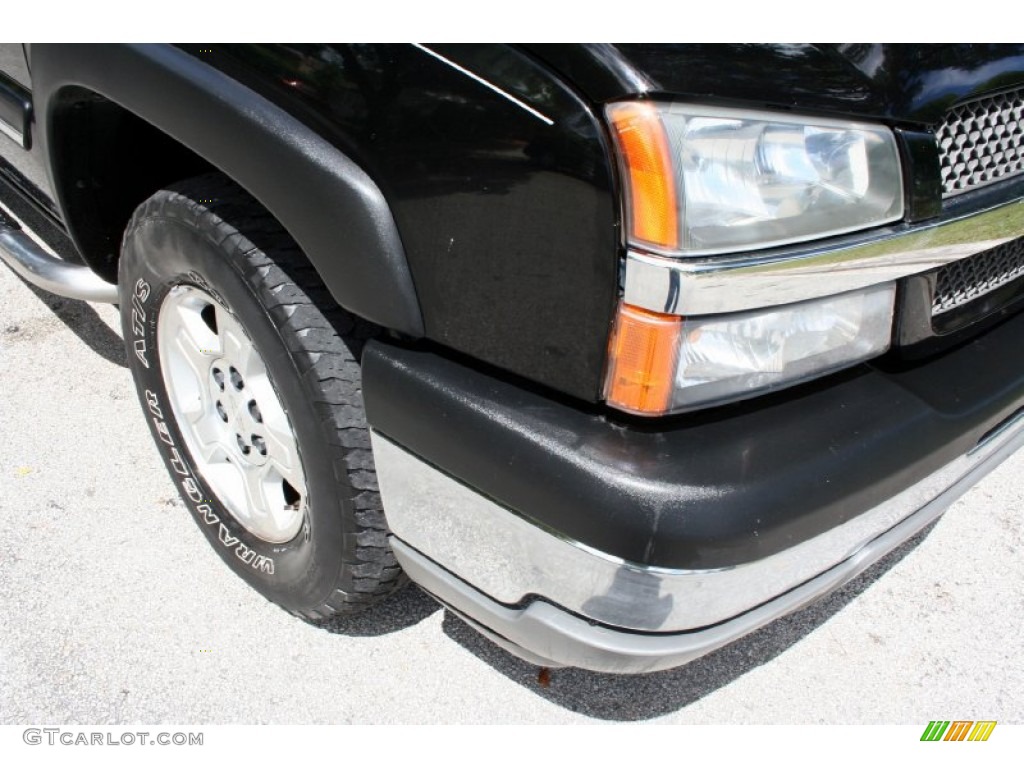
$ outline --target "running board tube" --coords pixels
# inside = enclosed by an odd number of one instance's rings
[[[102,303],[118,303],[117,286],[102,279],[86,266],[69,263],[47,252],[15,223],[0,213],[0,259],[9,265],[17,274],[30,283],[51,293],[74,299]]]

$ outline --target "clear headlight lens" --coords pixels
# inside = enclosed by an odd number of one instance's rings
[[[899,159],[894,134],[885,126],[681,104],[628,102],[609,105],[607,110],[620,151],[626,184],[630,240],[632,244],[669,254],[702,255],[770,247],[843,233],[898,220],[903,217],[903,193]]]
[[[672,404],[673,409],[737,399],[764,391],[794,384],[882,354],[890,345],[895,286],[891,283],[865,290],[797,304],[738,314],[685,320],[682,325],[680,352]]]
[[[644,415],[656,415],[747,398],[767,391],[786,387],[885,353],[890,343],[896,284],[890,283],[867,289],[811,301],[734,314],[689,318],[662,315],[622,305],[612,339],[606,394],[608,403],[623,410]]]

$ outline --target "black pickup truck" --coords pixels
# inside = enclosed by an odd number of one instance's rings
[[[7,213],[0,222],[0,257],[26,280],[62,296],[119,304],[129,364],[154,441],[196,522],[228,565],[263,595],[298,616],[317,622],[370,605],[411,579],[500,645],[535,663],[634,673],[683,664],[813,600],[846,582],[936,518],[959,494],[1024,443],[1024,46],[754,45],[304,45],[0,46],[0,199],[20,196],[68,233],[81,261],[60,260],[42,249]]]

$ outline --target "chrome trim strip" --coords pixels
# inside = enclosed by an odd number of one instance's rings
[[[541,596],[573,612],[611,626],[645,631],[674,632],[698,629],[734,618],[815,578],[844,561],[858,557],[873,540],[943,496],[946,504],[1024,443],[1024,420],[1014,420],[988,441],[880,505],[819,536],[761,560],[726,569],[689,571],[651,568],[618,560],[560,537],[479,494],[373,431],[371,435],[377,473],[389,525],[393,534],[496,601],[512,606],[531,596]]]
[[[11,269],[28,282],[51,293],[79,300],[113,304],[119,302],[117,285],[106,282],[87,266],[68,263],[46,251],[22,230],[0,226],[0,260],[6,263]]]
[[[1008,433],[1024,430],[1024,408],[1011,415],[1001,423],[994,427],[992,431],[983,436],[975,446],[966,454],[971,457],[979,453],[992,452],[989,447],[997,443],[1001,444],[1005,440]]]
[[[999,245],[1024,234],[1024,198],[1012,202],[950,220],[918,226],[904,225],[833,241],[813,249],[788,249],[784,251],[747,253],[739,256],[693,259],[669,258],[631,250],[627,254],[624,284],[624,301],[636,306],[663,313],[693,315],[734,312],[807,300],[854,290],[934,269]]]
[[[0,119],[0,132],[18,143],[23,148],[25,147],[24,138],[24,133],[3,119]]]
[[[554,121],[518,98],[488,81],[420,43],[410,43],[416,48],[445,64],[480,84],[524,110],[549,126],[553,125]]]

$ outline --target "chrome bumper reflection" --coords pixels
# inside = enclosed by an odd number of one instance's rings
[[[548,531],[479,494],[376,433],[371,434],[377,472],[389,524],[394,535],[499,603],[515,606],[531,596],[540,596],[573,612],[613,627],[662,632],[678,632],[706,627],[731,619],[811,580],[842,562],[858,563],[870,551],[874,561],[940,515],[953,500],[1024,443],[1024,418],[1018,418],[971,451],[888,501],[823,534],[765,559],[725,569],[690,571],[648,567],[625,562]],[[918,511],[922,512],[900,537],[887,536],[885,549],[871,543]]]

